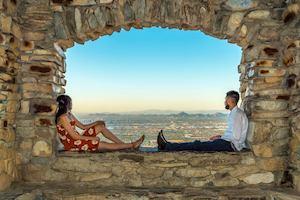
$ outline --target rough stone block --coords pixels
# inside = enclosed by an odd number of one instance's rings
[[[231,165],[236,164],[240,162],[241,158],[240,156],[231,155],[229,154],[224,154],[226,155],[215,156],[211,157],[211,156],[200,158],[202,159],[193,159],[189,160],[189,164],[194,167],[200,167],[218,165]]]
[[[157,167],[166,168],[170,168],[179,167],[188,166],[188,163],[160,163],[162,164],[156,163],[158,164],[153,164],[153,166]]]
[[[14,157],[14,153],[15,153],[13,149],[5,146],[6,145],[4,145],[0,143],[0,160],[4,160],[13,158]]]
[[[11,176],[12,178],[15,173],[15,160],[13,156],[12,158],[4,160],[0,160],[0,174],[3,173],[5,173],[10,176]]]
[[[265,172],[267,173],[262,173],[252,174],[249,176],[244,177],[242,180],[248,184],[253,184],[266,183],[270,183],[274,181],[274,174],[270,172]]]
[[[20,50],[21,49],[23,51],[29,51],[33,50],[35,46],[34,41],[23,41],[21,44]]]
[[[199,168],[184,168],[182,169],[178,169],[175,174],[180,177],[192,178],[193,177],[205,177],[209,175],[210,175],[210,171],[203,169],[199,170]]]
[[[5,82],[12,82],[13,78],[10,74],[5,73],[1,73],[0,75],[0,79],[4,81]]]
[[[286,110],[288,106],[288,102],[286,101],[282,101],[278,100],[274,101],[270,100],[264,100],[260,101],[257,101],[255,104],[255,105],[254,109],[257,110],[273,111],[277,111]]]
[[[269,139],[272,132],[272,128],[273,126],[271,122],[265,121],[258,122],[250,121],[249,123],[247,135],[247,139],[251,144],[255,144],[265,142]]]
[[[261,77],[278,76],[284,76],[286,74],[286,70],[282,69],[269,69],[271,68],[264,69],[260,68],[258,72],[258,76]]]
[[[147,168],[142,168],[138,169],[137,173],[138,171],[138,175],[139,173],[142,177],[153,178],[158,178],[162,176],[164,172],[164,169],[159,168],[155,168],[145,167]]]
[[[213,184],[218,187],[226,187],[230,186],[231,187],[239,185],[239,180],[235,178],[233,178],[229,176],[219,179],[217,179],[213,180]]]
[[[90,158],[86,158],[82,157],[84,158],[61,158],[57,160],[54,164],[52,168],[54,169],[58,169],[62,170],[78,172],[89,172],[87,173],[95,172],[102,173],[111,171],[111,165],[112,163],[109,164],[109,163],[105,165],[105,163],[99,162],[93,162],[88,159]]]
[[[45,103],[31,102],[30,105],[30,113],[37,114],[46,114],[51,115],[55,113],[56,111],[57,105],[53,103]]]
[[[300,191],[300,173],[298,172],[299,173],[294,173],[293,176],[293,183],[295,188],[299,193]]]
[[[251,166],[243,165],[240,165],[236,166],[236,169],[229,172],[230,176],[235,177],[239,177],[244,176],[248,174],[254,174],[259,172],[261,170],[255,165],[249,165]]]
[[[274,62],[274,60],[258,60],[260,61],[256,61],[255,64],[256,67],[272,67]]]
[[[12,178],[6,174],[5,173],[1,173],[3,174],[0,174],[0,191],[3,191],[9,188],[12,182]]]
[[[228,0],[225,5],[227,6],[231,9],[237,11],[241,10],[245,10],[253,8],[257,6],[258,2],[254,0]]]
[[[2,10],[4,8],[3,3],[4,0],[0,0],[0,10]]]
[[[41,32],[35,32],[27,31],[23,33],[24,38],[23,39],[27,41],[40,41],[45,39],[45,33]]]
[[[269,158],[273,156],[272,149],[272,147],[270,145],[266,144],[262,144],[258,145],[252,145],[252,148],[255,155],[261,157],[269,157]]]
[[[52,93],[53,91],[52,84],[48,84],[44,83],[44,84],[39,83],[41,84],[29,83],[24,83],[23,86],[23,90],[26,91],[38,91],[42,93]]]
[[[259,159],[257,163],[258,167],[263,170],[268,171],[284,171],[286,169],[288,161],[286,157],[275,157],[273,158],[269,158]]]
[[[108,4],[113,2],[113,0],[96,0],[98,4]]]
[[[11,17],[2,15],[1,17],[0,15],[0,22],[2,31],[6,33],[10,33],[11,31],[12,23],[12,19]]]
[[[2,140],[8,143],[15,141],[15,132],[11,129],[0,129],[0,140]]]
[[[265,77],[264,81],[265,79],[265,83],[279,83],[277,82],[281,83],[283,80],[283,78],[281,77]]]
[[[234,33],[241,24],[242,20],[243,20],[244,14],[243,12],[237,12],[235,13],[234,13],[230,16],[227,27],[227,32],[229,35],[233,35]]]
[[[34,145],[32,150],[32,154],[33,156],[44,157],[50,157],[52,154],[52,144],[51,146],[48,142],[40,140],[41,141],[37,141]]]
[[[73,0],[71,4],[71,5],[76,6],[86,6],[95,5],[96,4],[95,0]]]
[[[105,172],[107,173],[86,173],[78,174],[76,175],[76,179],[79,181],[95,181],[99,180],[106,179],[110,178],[112,175],[112,173]]]
[[[6,36],[5,35],[0,33],[0,45],[4,45],[6,40]],[[1,50],[1,55],[3,55],[5,51],[3,50]]]
[[[253,10],[255,11],[251,11],[247,16],[248,18],[253,19],[268,19],[270,16],[270,11],[268,10]]]
[[[32,150],[33,143],[32,139],[25,139],[21,141],[19,145],[19,150],[27,152],[31,152]]]
[[[34,138],[35,136],[35,131],[34,133],[35,128],[33,127],[17,127],[16,131],[16,135],[17,135],[24,138]]]

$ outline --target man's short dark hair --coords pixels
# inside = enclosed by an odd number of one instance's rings
[[[234,99],[236,104],[238,103],[239,99],[239,93],[236,91],[232,90],[226,93],[226,97],[228,97],[228,96]]]

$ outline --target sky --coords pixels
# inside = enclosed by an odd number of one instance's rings
[[[241,58],[241,48],[234,44],[206,35],[199,31],[188,31],[155,27],[156,28],[132,29],[128,31],[122,30],[111,35],[101,37],[94,41],[88,41],[83,45],[77,44],[67,50],[66,55],[67,70],[66,75],[67,84],[65,88],[68,95],[72,97],[73,107],[73,112],[82,113],[109,112],[113,113],[152,110],[197,111],[219,111],[224,110],[224,100],[226,92],[230,90],[239,90],[239,79],[238,68]]]

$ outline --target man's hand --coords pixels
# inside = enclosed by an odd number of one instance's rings
[[[217,139],[220,139],[221,137],[221,135],[217,135],[210,137],[209,140],[213,141]]]

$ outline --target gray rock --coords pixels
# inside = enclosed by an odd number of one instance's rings
[[[204,169],[196,168],[186,168],[182,169],[178,169],[175,174],[180,177],[190,178],[193,177],[205,177],[209,175],[210,175],[210,171]]]
[[[245,10],[252,8],[256,6],[257,6],[257,1],[253,0],[227,0],[226,4],[225,5],[231,9],[236,11]]]
[[[232,14],[229,19],[227,27],[227,34],[232,35],[233,35],[237,28],[240,26],[244,16],[244,13],[242,12],[236,12]]]
[[[253,19],[266,19],[270,17],[270,11],[266,10],[257,10],[250,12],[247,16],[248,18]]]
[[[80,10],[77,8],[75,8],[75,17],[76,31],[79,35],[81,32],[82,25],[81,16]]]
[[[90,15],[89,19],[88,17],[88,22],[90,27],[92,30],[97,28],[98,26],[97,17],[96,19],[95,15]]]
[[[253,184],[266,183],[270,183],[274,181],[274,174],[270,172],[265,172],[267,173],[262,173],[252,174],[243,178],[242,180],[248,184]]]
[[[103,9],[100,9],[99,7],[95,9],[94,14],[98,22],[99,26],[98,30],[99,29],[100,30],[104,28],[106,24],[106,20],[107,21],[105,13],[104,14]]]
[[[253,108],[259,110],[274,111],[278,111],[285,110],[287,108],[288,104],[288,102],[286,101],[282,101],[278,100],[276,101],[262,100],[264,101],[259,101],[255,104],[255,108]]]
[[[60,14],[56,13],[54,15],[55,31],[56,37],[59,39],[67,39],[67,33],[64,26],[64,23]]]

